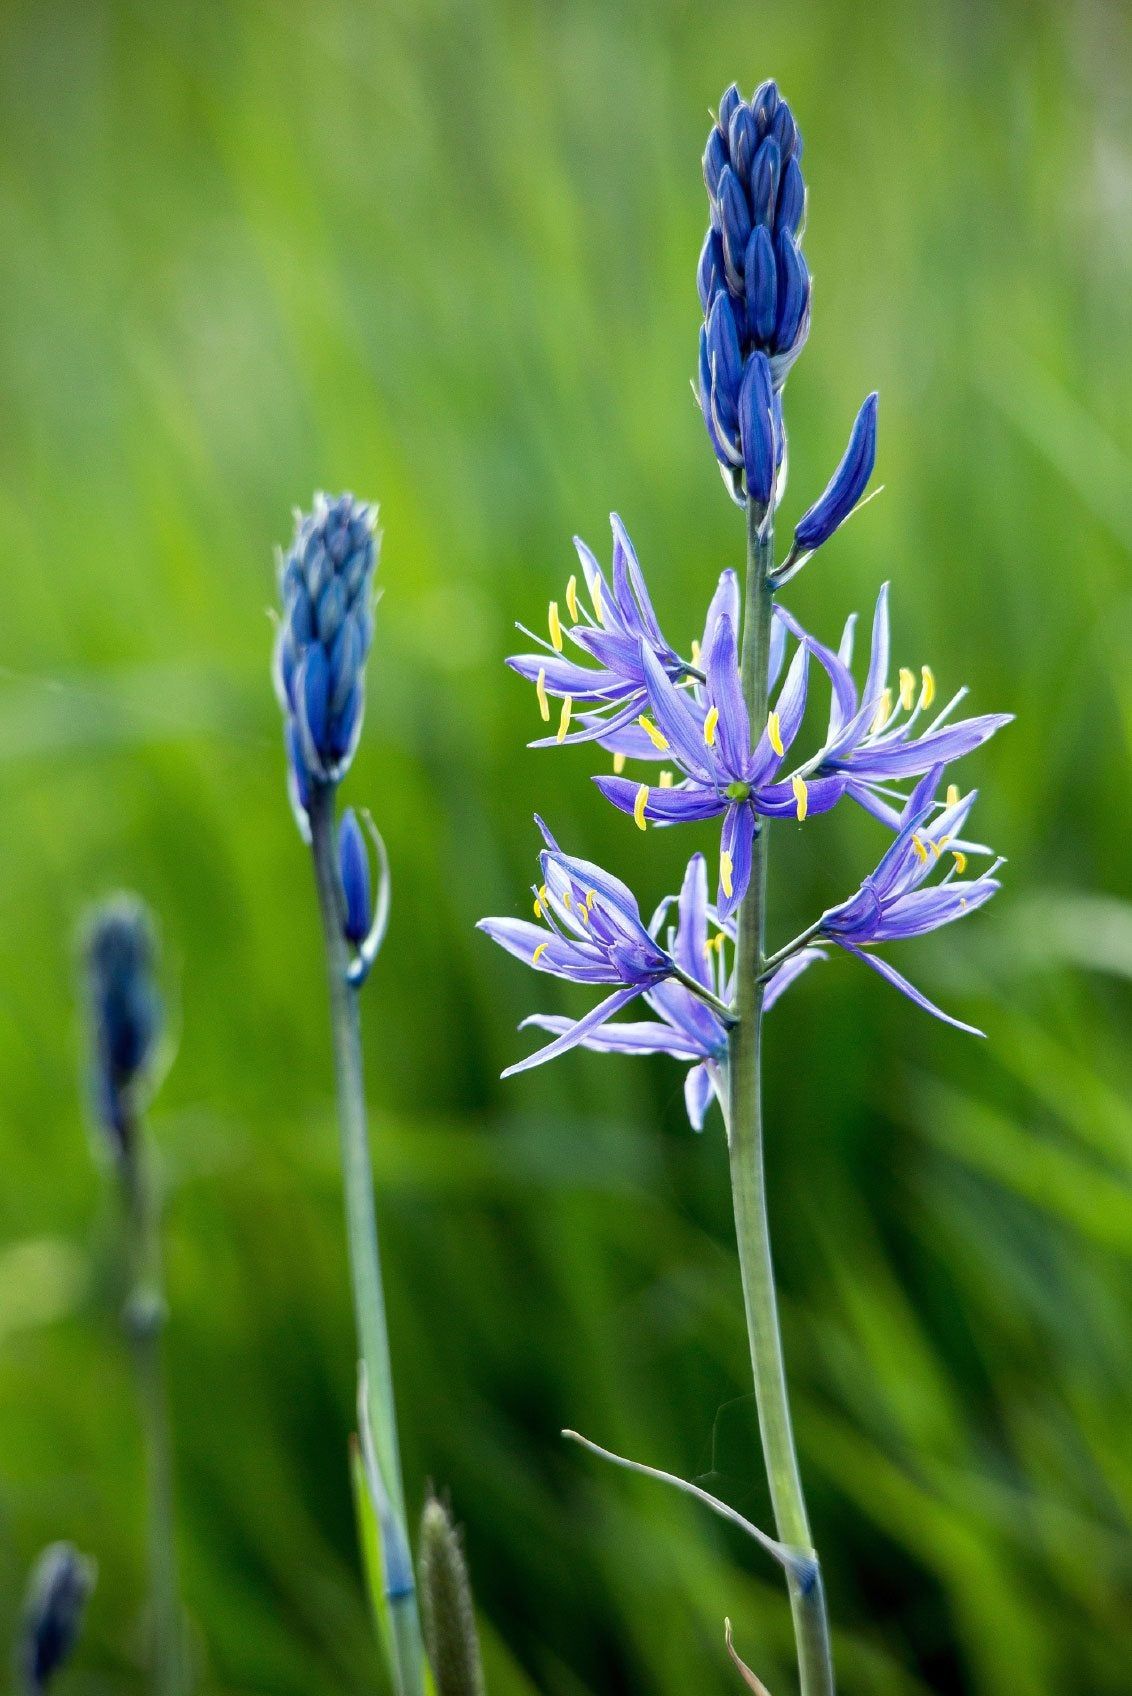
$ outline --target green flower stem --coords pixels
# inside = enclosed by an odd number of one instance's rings
[[[166,1317],[160,1249],[160,1208],[142,1125],[136,1119],[129,1130],[121,1171],[127,1248],[131,1282],[123,1319],[133,1354],[146,1462],[151,1655],[155,1696],[182,1696],[186,1686],[185,1646],[175,1539],[172,1445],[164,1366],[163,1334]]]
[[[782,1542],[812,1558],[788,1576],[802,1696],[833,1696],[834,1683],[827,1617],[819,1565],[814,1553],[796,1454],[785,1375],[766,1207],[761,1095],[761,1058],[767,845],[765,819],[755,835],[751,883],[739,909],[736,954],[736,1023],[729,1036],[727,1123],[734,1216],[762,1444],[778,1534]],[[747,506],[747,571],[741,671],[753,736],[758,738],[768,714],[768,662],[773,600],[773,538],[770,523],[760,535],[758,510]]]
[[[391,1363],[379,1251],[372,1168],[367,1126],[357,987],[349,984],[349,955],[342,928],[344,904],[338,867],[334,786],[317,785],[310,809],[313,856],[327,957],[348,1244],[359,1354],[364,1369],[369,1420],[377,1468],[387,1503],[376,1505],[392,1528],[383,1550],[392,1675],[397,1696],[423,1696],[424,1680],[422,1638],[412,1569],[399,1450]]]

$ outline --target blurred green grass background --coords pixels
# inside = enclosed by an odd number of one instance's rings
[[[380,498],[386,540],[367,729],[349,789],[384,829],[396,880],[392,935],[366,1001],[369,1083],[409,1493],[447,1484],[467,1531],[494,1696],[734,1691],[721,1618],[776,1694],[791,1689],[789,1619],[775,1571],[692,1505],[565,1448],[560,1426],[697,1477],[764,1520],[720,1123],[688,1133],[676,1067],[581,1056],[501,1086],[525,1010],[576,1006],[498,955],[471,928],[481,912],[522,910],[541,808],[564,840],[632,877],[646,906],[672,886],[692,838],[638,833],[591,790],[585,754],[531,755],[532,695],[502,668],[515,616],[536,623],[571,569],[574,530],[605,554],[609,508],[625,516],[669,631],[685,638],[742,540],[691,402],[706,113],[729,80],[778,76],[806,133],[815,329],[789,388],[792,517],[824,483],[864,392],[880,388],[882,495],[799,580],[790,603],[823,636],[893,579],[897,654],[1019,721],[972,761],[984,833],[1010,857],[1007,895],[972,924],[915,950],[917,981],[990,1033],[982,1045],[933,1025],[848,961],[816,970],[773,1020],[769,1086],[771,1200],[804,1471],[827,1574],[844,1695],[1126,1693],[1132,1592],[1132,1111],[1129,757],[1132,740],[1132,27],[1120,4],[738,5],[296,0],[145,4],[12,0],[0,20],[0,519],[4,558],[0,655],[0,1638],[39,1545],[67,1535],[98,1556],[102,1574],[70,1692],[140,1691],[144,1581],[136,1415],[113,1323],[111,1227],[78,1096],[73,927],[89,899],[124,883],[162,915],[179,1050],[152,1120],[167,1165],[171,1354],[185,1579],[207,1692],[358,1692],[382,1687],[358,1580],[345,1457],[354,1386],[323,991],[311,876],[284,801],[278,714],[267,683],[273,545],[317,486]],[[839,815],[774,842],[776,935],[845,892],[877,848],[867,821]]]

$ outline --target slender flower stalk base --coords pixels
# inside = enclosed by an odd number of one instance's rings
[[[155,1696],[182,1696],[186,1688],[185,1648],[175,1540],[171,1431],[163,1359],[163,1334],[166,1316],[160,1252],[159,1203],[150,1169],[147,1145],[139,1125],[134,1127],[129,1137],[129,1153],[122,1166],[122,1192],[131,1287],[124,1313],[124,1323],[133,1353],[146,1460],[150,1598],[150,1636]]]
[[[771,1252],[765,1190],[761,1092],[761,1071],[767,820],[762,820],[754,839],[751,881],[738,913],[735,980],[737,1021],[729,1036],[727,1108],[726,1115],[735,1224],[761,1436],[777,1530],[782,1542],[811,1558],[788,1573],[802,1696],[833,1696],[834,1684],[827,1615],[820,1571],[813,1548],[794,1441],[786,1383]],[[755,734],[767,718],[768,664],[772,614],[773,533],[769,522],[760,535],[761,511],[752,499],[747,506],[747,577],[741,672],[744,695]]]
[[[383,1503],[376,1504],[381,1525],[392,1675],[397,1696],[424,1696],[423,1649],[408,1535],[398,1441],[391,1364],[379,1252],[372,1169],[367,1127],[357,988],[349,982],[349,957],[343,931],[344,899],[339,872],[334,811],[334,784],[320,782],[314,786],[309,809],[313,856],[326,948],[337,1087],[347,1233],[359,1352],[364,1377],[366,1406]]]

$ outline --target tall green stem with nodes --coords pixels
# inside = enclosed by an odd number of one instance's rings
[[[729,1039],[726,1115],[733,1205],[747,1325],[762,1444],[778,1534],[783,1543],[807,1557],[788,1573],[802,1696],[833,1696],[834,1682],[826,1607],[819,1565],[814,1552],[797,1459],[786,1382],[766,1204],[762,1110],[761,1065],[768,820],[762,818],[754,838],[751,882],[737,914],[734,1023]],[[747,501],[747,563],[741,673],[745,699],[755,737],[767,720],[769,651],[773,605],[773,526],[754,500]]]
[[[335,820],[335,784],[315,784],[309,808],[311,842],[327,959],[348,1246],[363,1389],[359,1417],[369,1426],[360,1433],[364,1447],[371,1436],[379,1498],[373,1505],[380,1525],[392,1677],[397,1696],[424,1696],[423,1647],[408,1536],[368,1134],[357,987],[350,982],[348,951],[343,930],[344,899],[339,872]]]

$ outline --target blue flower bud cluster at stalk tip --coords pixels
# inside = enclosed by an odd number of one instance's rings
[[[82,1556],[71,1544],[61,1542],[49,1546],[41,1554],[31,1574],[26,1595],[18,1651],[18,1670],[26,1696],[41,1696],[73,1650],[78,1636],[85,1606],[95,1581],[94,1563]]]
[[[283,711],[292,791],[297,810],[307,811],[313,784],[337,782],[349,766],[360,734],[364,707],[364,670],[373,635],[373,582],[377,561],[376,508],[345,493],[332,501],[320,493],[310,514],[297,514],[294,538],[278,569],[282,613],[274,661],[276,687]]]
[[[801,170],[802,139],[792,114],[773,81],[766,81],[746,103],[734,84],[725,92],[704,153],[703,170],[709,199],[710,225],[700,257],[697,280],[704,321],[700,337],[698,396],[712,445],[735,498],[769,505],[784,453],[780,390],[806,339],[810,320],[810,277],[800,246],[807,197]]]
[[[97,1119],[115,1155],[125,1160],[130,1156],[138,1090],[143,1083],[161,1031],[162,1005],[155,978],[157,948],[155,927],[145,906],[134,896],[122,895],[111,898],[93,913],[87,923],[84,947],[94,1103]]]

